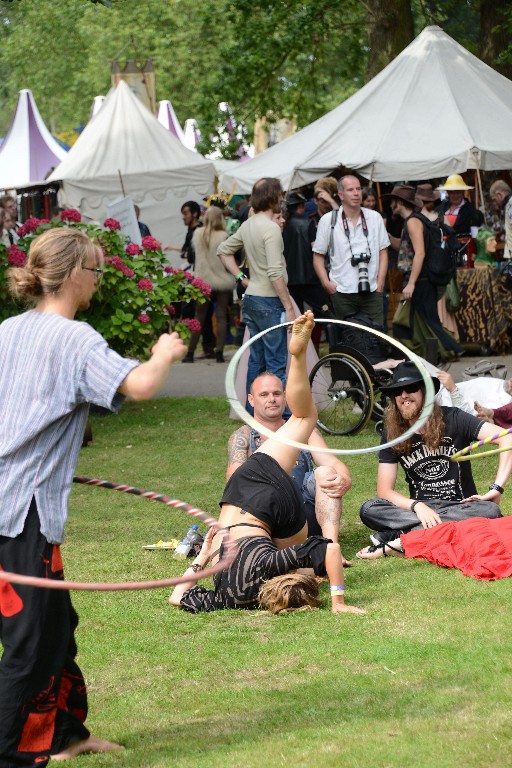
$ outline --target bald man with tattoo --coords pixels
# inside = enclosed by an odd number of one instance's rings
[[[308,441],[311,448],[311,453],[303,451],[299,453],[295,466],[290,474],[299,487],[304,500],[308,525],[308,535],[321,535],[334,541],[338,542],[343,496],[350,488],[352,483],[348,469],[336,456],[315,451],[315,447],[322,448],[326,447],[325,441],[315,429]],[[252,383],[248,397],[249,403],[254,407],[254,418],[262,425],[275,432],[285,423],[283,415],[286,406],[285,393],[281,380],[272,374],[266,372],[259,375]],[[230,477],[267,438],[252,428],[245,424],[231,434],[228,444],[228,463],[226,479]],[[344,565],[349,565],[348,561],[343,560]]]

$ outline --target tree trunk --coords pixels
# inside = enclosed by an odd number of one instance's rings
[[[367,82],[376,75],[414,39],[414,31],[411,4],[411,0],[365,0],[364,4],[367,10],[367,23],[369,52],[365,78]]]
[[[503,75],[512,79],[512,62],[508,62],[497,63],[498,56],[508,48],[510,40],[509,27],[506,16],[506,10],[510,8],[510,0],[481,0],[480,13],[479,57],[487,64]]]

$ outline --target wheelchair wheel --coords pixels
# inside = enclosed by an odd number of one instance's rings
[[[348,435],[357,433],[366,425],[372,414],[374,403],[373,389],[369,375],[362,364],[354,358],[344,353],[330,353],[319,360],[310,373],[310,381],[313,399],[318,411],[318,426],[325,432],[335,435]]]

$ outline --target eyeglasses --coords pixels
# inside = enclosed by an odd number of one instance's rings
[[[412,394],[420,390],[422,385],[419,381],[418,383],[412,383],[408,385],[405,385],[395,390],[394,395],[396,397],[400,396],[404,392],[408,394]]]
[[[100,280],[103,274],[104,270],[101,268],[92,268],[84,267],[81,269],[88,271],[90,271],[94,273],[98,281]]]

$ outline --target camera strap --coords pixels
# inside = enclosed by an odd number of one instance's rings
[[[350,238],[350,231],[348,221],[344,210],[342,210],[342,222],[345,234],[347,238],[349,245],[351,257],[354,257],[352,246]],[[365,237],[367,241],[369,255],[371,256],[371,248],[370,246],[368,229],[365,217],[362,208],[360,212],[362,230]]]

